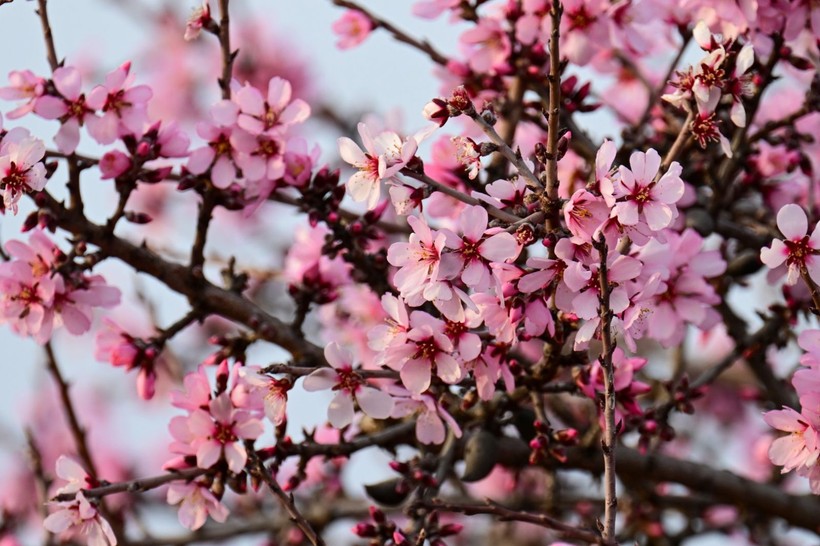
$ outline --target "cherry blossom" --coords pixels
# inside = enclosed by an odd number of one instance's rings
[[[103,112],[101,117],[89,117],[87,121],[89,134],[100,144],[110,144],[118,138],[127,134],[139,134],[147,120],[147,104],[153,93],[150,87],[146,85],[132,86],[133,77],[130,73],[131,62],[126,62],[106,76],[104,85],[97,86],[90,91],[85,103],[93,110]]]
[[[279,77],[273,77],[268,84],[267,95],[263,96],[261,92],[250,84],[246,84],[234,93],[234,100],[240,111],[237,120],[237,125],[252,135],[258,135],[264,132],[280,132],[287,130],[290,126],[302,123],[310,116],[310,106],[301,99],[292,99],[292,87],[289,81]]]

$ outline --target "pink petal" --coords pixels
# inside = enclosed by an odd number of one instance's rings
[[[342,390],[337,392],[330,404],[327,413],[330,424],[335,428],[339,429],[348,425],[352,422],[354,414],[354,407],[352,397],[348,392]]]
[[[400,375],[402,382],[411,393],[418,395],[427,390],[431,383],[431,363],[426,360],[414,359],[406,362],[402,367],[400,371]]]
[[[245,449],[242,445],[235,442],[230,443],[223,446],[226,461],[228,462],[228,466],[231,472],[238,473],[242,471],[247,461],[247,453]]]
[[[334,387],[338,382],[338,374],[334,369],[324,367],[316,370],[306,377],[303,383],[303,388],[307,391],[312,392],[330,389]]]
[[[457,361],[449,354],[440,353],[436,357],[436,365],[437,375],[444,381],[449,384],[453,384],[457,382],[461,379],[462,375],[461,369]]]
[[[387,419],[391,414],[394,407],[394,401],[392,397],[386,393],[378,389],[366,386],[362,386],[356,393],[356,399],[364,413],[375,419]]]
[[[777,216],[777,226],[786,239],[792,240],[801,238],[807,234],[808,228],[808,221],[804,210],[799,206],[795,204],[787,204],[780,209]]]
[[[222,451],[222,445],[213,440],[207,440],[201,444],[197,450],[196,456],[197,458],[197,466],[200,468],[207,469],[214,465],[220,458]]]
[[[788,255],[788,250],[785,244],[779,239],[772,240],[771,248],[762,248],[760,256],[761,260],[764,264],[773,269],[780,266],[786,259]]]
[[[519,254],[519,247],[518,242],[514,236],[509,233],[503,232],[494,235],[482,243],[479,247],[479,253],[486,259],[492,262],[503,262],[514,259]]]

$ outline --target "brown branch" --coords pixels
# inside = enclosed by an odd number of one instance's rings
[[[357,11],[361,13],[369,19],[375,28],[382,28],[389,32],[395,40],[406,44],[424,53],[434,62],[442,66],[446,66],[448,62],[448,58],[439,52],[426,40],[419,40],[413,37],[386,20],[379,17],[355,2],[347,0],[332,0],[334,5]]]
[[[45,42],[47,56],[49,65],[53,73],[59,66],[59,63],[53,38],[53,35],[47,12],[47,0],[38,0],[38,7],[36,11],[40,19],[43,35]]]
[[[83,490],[84,496],[88,498],[101,498],[112,494],[144,492],[154,489],[175,481],[189,481],[208,473],[211,469],[191,468],[186,469],[146,478],[140,478],[127,481],[108,484],[99,487]],[[64,501],[71,500],[76,496],[73,494],[64,494],[56,496],[53,500],[58,501]]]
[[[616,487],[615,460],[616,424],[615,422],[616,394],[614,384],[614,373],[613,356],[615,345],[611,331],[610,286],[608,278],[607,265],[608,249],[605,241],[603,239],[596,245],[600,253],[599,280],[599,310],[602,347],[602,352],[599,358],[605,374],[604,417],[604,431],[601,443],[603,452],[604,469],[605,509],[604,527],[602,533],[604,538],[610,541],[615,539],[615,526],[618,504]]]
[[[538,190],[543,189],[543,186],[538,178],[529,167],[523,159],[520,154],[514,151],[497,132],[473,107],[463,112],[470,117],[482,130],[498,148],[498,152],[515,166],[520,176],[524,178],[528,186]]]
[[[231,86],[233,63],[237,53],[231,51],[230,28],[229,0],[219,0],[220,17],[219,30],[219,39],[222,58],[222,74],[219,83],[222,93],[222,99],[230,99],[231,95]]]
[[[460,504],[436,499],[428,501],[424,500],[417,502],[416,506],[445,512],[460,513],[468,516],[482,514],[495,516],[499,521],[517,521],[529,523],[554,530],[561,534],[564,538],[582,541],[593,544],[609,544],[606,540],[594,532],[576,528],[548,515],[515,510],[506,507],[489,499],[486,500],[486,504]]]
[[[47,367],[57,386],[59,395],[77,450],[78,454],[91,478],[97,480],[99,477],[96,466],[92,457],[88,446],[86,432],[80,423],[69,393],[69,387],[60,370],[51,343],[49,342],[44,345]]]
[[[560,117],[561,93],[561,83],[559,42],[560,36],[560,24],[563,8],[560,0],[553,0],[550,16],[552,23],[550,39],[549,102],[547,114],[549,127],[547,144],[546,189],[547,197],[551,200],[557,199],[558,183],[557,167],[558,159],[558,136]]]
[[[744,508],[759,516],[778,517],[795,526],[819,532],[820,526],[817,516],[820,511],[820,498],[814,495],[791,495],[772,485],[758,482],[738,476],[728,471],[715,469],[705,465],[658,454],[642,455],[637,450],[621,446],[617,450],[618,474],[626,478],[657,483],[670,482],[681,484],[698,493],[709,495],[718,501]],[[567,461],[563,466],[567,468],[580,469],[592,472],[601,472],[604,464],[597,449],[572,448],[567,450]]]
[[[131,266],[137,271],[149,274],[176,292],[187,297],[193,306],[205,313],[219,314],[225,318],[242,324],[256,332],[260,338],[280,346],[292,353],[296,360],[314,360],[324,364],[323,349],[311,343],[295,333],[281,320],[267,313],[254,303],[237,293],[216,286],[206,280],[194,276],[189,267],[167,261],[144,246],[137,246],[108,233],[105,227],[93,223],[76,211],[68,209],[45,192],[41,192],[39,197],[45,201],[45,207],[51,211],[58,226],[84,239],[89,243],[99,247],[103,254],[116,258]]]
[[[399,171],[404,175],[423,183],[451,197],[470,205],[479,205],[484,207],[490,215],[505,222],[512,223],[520,222],[522,219],[514,215],[448,186],[437,181],[424,174],[406,168]]]
[[[663,160],[657,176],[660,177],[668,168],[682,150],[690,136],[690,127],[694,117],[694,113],[690,111],[682,125],[680,130],[674,142],[666,154]]]
[[[304,534],[311,544],[315,546],[324,546],[324,542],[320,535],[314,530],[312,526],[298,509],[295,504],[293,496],[285,492],[274,478],[256,453],[252,448],[252,445],[247,445],[249,457],[250,472],[266,484],[271,491],[277,498],[288,513],[293,521]],[[250,441],[245,444],[251,444]]]

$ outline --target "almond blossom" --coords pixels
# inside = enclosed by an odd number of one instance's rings
[[[96,506],[91,504],[80,490],[73,501],[57,503],[59,509],[45,518],[43,524],[46,529],[53,533],[84,536],[89,546],[115,546],[117,541],[111,526],[100,514]]]
[[[260,133],[281,132],[294,125],[304,122],[310,115],[310,106],[301,99],[292,99],[292,87],[289,81],[279,77],[272,77],[268,83],[267,95],[263,96],[259,90],[247,83],[234,93],[234,100],[240,111],[237,121],[238,126],[253,135],[259,135]]]
[[[337,140],[341,159],[359,170],[349,178],[346,184],[351,197],[357,201],[365,201],[370,211],[375,207],[381,195],[380,181],[389,180],[397,174],[417,152],[420,137],[411,137],[403,141],[397,133],[385,130],[374,138],[365,123],[358,123],[358,131],[365,148],[363,151],[351,138],[342,137]]]
[[[263,401],[265,416],[276,426],[282,425],[286,419],[286,412],[288,397],[288,392],[294,385],[289,378],[276,379],[261,373],[260,367],[248,366],[240,369],[239,374],[241,381],[246,384],[249,391],[261,393]]]
[[[3,203],[5,208],[11,210],[13,214],[17,213],[19,200],[24,193],[43,190],[47,182],[45,165],[41,162],[46,152],[43,142],[28,135],[27,131],[23,132],[16,131],[7,134],[0,145],[0,186],[3,190]]]
[[[39,97],[34,104],[34,113],[46,119],[57,119],[61,120],[61,126],[55,138],[59,150],[65,154],[69,154],[75,151],[80,139],[79,128],[88,120],[94,117],[94,111],[86,102],[86,97],[82,92],[82,83],[80,71],[76,67],[64,66],[56,69],[51,77],[59,96],[45,94]]]
[[[87,121],[89,134],[100,144],[111,144],[118,138],[127,134],[140,134],[148,118],[147,109],[147,104],[153,93],[150,87],[146,85],[133,86],[133,77],[130,73],[131,63],[127,61],[118,68],[107,74],[103,85],[99,85],[92,89],[86,100],[86,104],[93,110],[102,112],[102,116],[89,117]]]
[[[263,433],[262,423],[243,410],[236,409],[228,393],[223,393],[208,402],[207,409],[198,408],[189,415],[186,422],[190,435],[188,442],[195,451],[198,467],[208,469],[222,458],[226,460],[230,471],[236,473],[243,469],[247,460],[247,452],[241,440],[255,440]]]
[[[336,45],[339,49],[347,49],[352,48],[362,43],[368,36],[373,29],[373,25],[370,19],[360,11],[351,9],[344,12],[340,19],[334,22],[331,28],[339,38]]]
[[[400,398],[401,391],[397,390],[393,393],[396,397],[396,402],[392,417],[401,418],[415,414],[415,433],[419,441],[424,444],[442,444],[445,440],[448,426],[455,437],[460,438],[462,434],[462,430],[456,421],[433,396],[425,394],[408,398]]]
[[[208,487],[199,481],[187,482],[174,482],[169,485],[166,499],[169,504],[174,505],[179,504],[178,519],[183,526],[193,531],[203,527],[209,515],[213,520],[222,523],[228,518],[229,511],[215,496]]]
[[[333,389],[336,393],[328,409],[328,421],[336,428],[343,428],[353,422],[354,412],[354,400],[365,414],[375,419],[384,419],[390,416],[393,409],[393,399],[386,393],[367,384],[365,379],[353,370],[353,355],[347,350],[334,342],[327,345],[324,350],[325,357],[332,368],[319,368],[304,379],[304,389],[310,392],[329,389]]]
[[[479,291],[486,291],[490,285],[492,264],[512,261],[517,257],[520,250],[518,243],[515,237],[499,228],[488,230],[488,213],[484,207],[477,205],[465,208],[459,219],[460,236],[449,230],[444,230],[447,240],[447,247],[455,257],[461,279],[466,285]]]
[[[621,224],[629,226],[643,222],[653,231],[658,231],[670,225],[677,215],[676,202],[683,196],[684,184],[680,177],[682,169],[679,163],[673,161],[666,173],[656,181],[655,179],[661,165],[660,155],[653,148],[647,152],[634,152],[630,158],[630,168],[620,166],[618,179],[614,181],[604,179],[602,183],[602,193],[609,204],[613,207],[611,217],[617,217]]]
[[[761,261],[770,268],[781,274],[785,263],[788,272],[786,281],[787,285],[794,285],[804,270],[815,283],[820,283],[820,261],[817,256],[820,252],[820,224],[816,225],[811,235],[807,235],[809,227],[807,217],[804,211],[800,206],[793,204],[787,204],[780,209],[777,216],[777,225],[785,240],[774,239],[770,247],[761,249]]]

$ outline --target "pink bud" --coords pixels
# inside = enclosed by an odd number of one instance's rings
[[[112,179],[118,177],[129,169],[131,165],[131,159],[121,151],[113,150],[104,154],[100,160],[99,167],[102,174],[102,179]]]

